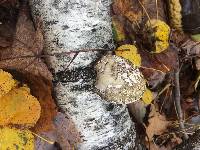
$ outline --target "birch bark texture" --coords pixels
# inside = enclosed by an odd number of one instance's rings
[[[134,123],[131,120],[126,105],[119,105],[110,103],[101,98],[94,90],[94,86],[96,75],[93,64],[101,57],[100,52],[87,51],[89,52],[80,52],[71,65],[66,69],[69,63],[75,54],[65,55],[57,57],[48,57],[47,62],[54,75],[54,88],[58,105],[61,109],[72,118],[77,128],[82,136],[82,143],[78,144],[78,149],[83,150],[96,150],[103,149],[122,150],[132,149],[135,145],[135,138],[136,136]],[[74,51],[82,49],[100,49],[98,48],[114,49],[114,44],[112,38],[112,34],[110,14],[110,8],[111,0],[30,0],[30,3],[32,14],[35,19],[39,17],[41,18],[43,25],[45,44],[44,52],[47,54],[51,54]]]

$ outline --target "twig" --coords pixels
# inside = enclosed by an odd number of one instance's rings
[[[30,131],[32,134],[44,141],[48,143],[49,144],[53,145],[55,142],[53,141],[48,140],[37,134],[31,131]]]
[[[144,11],[147,16],[148,19],[151,25],[151,20],[150,22],[151,19],[146,9],[140,0],[138,0],[139,4],[140,4]]]
[[[74,51],[72,50],[68,52],[55,53],[51,54],[41,54],[25,55],[13,57],[2,58],[2,60],[0,57],[0,61],[3,61],[15,59],[31,58],[37,57],[38,58],[54,57],[57,57],[64,56],[74,53],[86,52],[90,52],[93,51],[91,52],[98,51],[114,51],[110,49],[82,49],[80,50]],[[131,51],[128,49],[124,49],[122,50],[114,50],[117,51]]]
[[[171,90],[168,88],[171,86],[168,86],[166,90],[167,90],[163,101],[161,105],[160,110],[159,111],[161,115],[162,111],[162,110],[167,98],[169,92],[170,90],[170,97],[171,95]],[[169,83],[169,85],[170,85],[170,84]]]
[[[66,67],[64,71],[64,72],[68,70],[69,67],[78,55],[80,53],[75,53],[75,54],[69,63]]]
[[[156,4],[156,18],[158,21],[158,15],[159,17],[158,10],[158,0],[155,0]]]
[[[175,103],[175,107],[177,112],[177,116],[180,124],[179,126],[181,130],[182,130],[184,135],[184,139],[188,139],[189,138],[185,131],[185,128],[183,119],[183,115],[180,101],[180,89],[179,74],[179,69],[175,69],[174,74],[174,87],[175,85],[174,89]],[[179,65],[179,62],[178,63]]]
[[[166,73],[162,71],[157,69],[143,66],[136,66],[143,69],[145,69],[152,70],[158,72],[159,72],[163,74]]]

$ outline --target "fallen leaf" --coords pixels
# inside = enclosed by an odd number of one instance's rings
[[[6,94],[13,88],[17,85],[17,84],[16,80],[14,80],[11,74],[0,69],[0,98]]]
[[[150,104],[153,100],[153,93],[148,89],[147,88],[143,95],[142,100],[145,104]]]
[[[149,115],[149,121],[148,119],[149,124],[146,128],[146,132],[150,141],[154,140],[153,139],[153,136],[156,135],[160,135],[165,132],[167,131],[167,127],[170,125],[170,121],[167,121],[165,116],[161,115],[160,113],[155,110],[155,107],[152,107],[152,109]]]
[[[161,53],[155,54],[150,54],[149,52],[141,50],[139,52],[142,57],[142,66],[140,70],[141,70],[145,78],[148,82],[148,83],[152,88],[156,88],[160,83],[162,83],[165,78],[166,73],[170,73],[169,72],[174,70],[177,66],[177,60],[178,56],[176,51],[169,47],[166,51]]]
[[[0,47],[4,47],[3,48],[11,46],[11,44],[12,42],[8,39],[0,37]]]
[[[6,128],[0,128],[0,149],[3,150],[34,150],[34,137],[31,133],[31,132],[27,130],[23,130],[12,128],[4,127]]]
[[[138,55],[138,51],[137,49],[134,45],[126,44],[127,45],[123,45],[117,48],[117,50],[115,52],[116,55],[124,58],[128,60],[132,63],[137,66],[141,66],[141,57],[139,53]]]
[[[146,10],[146,11],[151,19],[157,19],[164,21],[166,21],[167,17],[166,19],[166,14],[165,10],[166,4],[165,0],[157,0],[157,8],[156,5],[156,1],[148,0],[140,0],[143,4],[143,5]],[[146,16],[147,18],[147,13],[146,15],[145,11],[143,11],[143,16]],[[158,19],[157,17],[157,11],[158,13]]]
[[[131,0],[114,0],[112,7],[113,7],[114,13],[118,15],[122,15],[126,13],[130,8],[131,10],[131,7],[133,4]]]
[[[140,4],[139,6],[137,0],[114,0],[112,7],[113,7],[113,10],[116,15],[120,15],[125,17],[130,21],[133,23],[134,23],[139,20],[139,18],[141,19],[142,14],[142,10]]]
[[[31,75],[26,75],[27,81],[28,84],[29,82],[29,85],[32,91],[32,94],[37,98],[40,103],[41,107],[41,114],[39,119],[37,123],[34,127],[34,131],[38,133],[51,130],[54,128],[53,121],[57,113],[57,108],[53,98],[52,97],[52,83],[49,81],[42,77],[35,76]]]
[[[38,120],[40,116],[41,108],[39,103],[37,99],[30,94],[30,89],[26,86],[25,85],[22,87],[16,88],[12,90],[2,97],[0,99],[0,125],[4,125],[3,126],[10,124],[23,125],[21,126],[31,127],[35,125]]]
[[[125,34],[124,26],[123,25],[117,17],[118,16],[112,16],[112,25],[113,33],[113,37],[116,42],[120,42],[125,40],[126,36],[125,38],[126,35]]]
[[[170,27],[163,21],[155,19],[150,19],[152,20],[148,21],[147,22],[145,25],[145,33],[147,39],[144,39],[144,44],[148,45],[148,50],[152,52],[153,53],[160,53],[164,51],[169,47],[169,43]]]
[[[31,73],[34,75],[42,76],[49,80],[52,80],[52,76],[50,72],[45,64],[41,58],[34,57],[37,55],[37,56],[41,54],[43,47],[43,39],[42,32],[39,21],[36,25],[37,28],[35,29],[32,21],[30,17],[29,10],[26,6],[22,6],[24,7],[20,8],[18,20],[16,26],[16,30],[12,47],[0,51],[0,68],[5,69],[14,69],[23,72]],[[30,56],[28,57],[23,57],[25,56]]]
[[[80,136],[73,123],[71,119],[66,116],[66,115],[59,112],[55,117],[54,123],[55,127],[53,130],[46,132],[44,132],[40,133],[40,136],[51,141],[55,141],[59,144],[62,149],[73,150],[75,149],[77,143],[81,141]],[[35,144],[36,149],[39,150],[54,150],[55,148],[55,144],[53,145],[51,145],[45,141],[39,138],[37,138]]]
[[[14,33],[15,32],[16,20],[17,12],[17,8],[16,8],[12,6],[15,6],[10,3],[3,3],[2,5],[2,1],[6,1],[5,0],[1,0],[0,3],[0,52],[3,49],[12,45]],[[9,0],[6,0],[7,1]]]
[[[59,112],[55,118],[54,122],[58,138],[58,141],[63,148],[67,146],[66,142],[67,140],[70,144],[70,145],[74,147],[77,143],[81,141],[79,132],[76,129],[74,124],[70,118],[64,114]]]

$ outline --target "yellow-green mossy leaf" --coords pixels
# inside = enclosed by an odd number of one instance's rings
[[[114,38],[115,41],[118,42],[125,40],[125,32],[123,26],[123,25],[115,16],[113,17],[112,18],[112,26]]]
[[[19,130],[19,129],[4,127],[6,128],[0,128],[0,150],[34,150],[34,137],[31,133],[30,131],[26,130]]]
[[[17,82],[15,81],[10,73],[6,72],[1,69],[0,70],[0,98],[6,94],[14,87],[17,85]]]
[[[191,35],[192,40],[197,41],[195,42],[199,42],[200,40],[200,34],[194,34],[196,35]]]
[[[149,21],[148,21],[146,25],[146,28],[147,32],[151,34],[152,39],[153,39],[157,40],[155,42],[155,48],[153,52],[156,53],[160,53],[167,49],[169,45],[169,42],[170,28],[165,22],[160,20],[153,19]]]
[[[25,85],[22,87],[21,87],[13,89],[8,93],[0,98],[0,125],[4,125],[3,126],[10,124],[23,125],[21,126],[31,127],[35,125],[39,118],[40,117],[41,109],[39,101],[33,96],[30,93],[30,89]]]
[[[148,89],[146,89],[143,95],[142,100],[145,104],[150,104],[151,103],[153,99],[153,95],[151,91]]]
[[[141,57],[137,50],[137,48],[133,45],[125,44],[127,45],[123,45],[117,48],[117,50],[115,52],[116,55],[124,58],[128,60],[133,63],[133,64],[137,66],[141,66]]]

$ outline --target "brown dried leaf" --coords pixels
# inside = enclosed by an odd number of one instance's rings
[[[0,5],[4,5],[6,4],[9,5],[7,4],[12,5],[14,6],[17,2],[17,0],[1,0],[0,3]]]
[[[17,23],[15,36],[12,47],[3,51],[0,51],[0,68],[10,69],[14,69],[19,70],[23,72],[28,72],[33,74],[36,75],[42,76],[51,81],[52,77],[52,76],[47,67],[42,60],[43,59],[32,57],[28,57],[20,58],[20,57],[25,55],[34,56],[40,54],[43,48],[43,39],[42,32],[39,27],[35,30],[29,14],[28,8],[25,7],[20,9],[19,17]],[[19,58],[15,59],[17,57],[19,57]]]
[[[11,46],[13,39],[13,35],[15,31],[16,21],[17,9],[16,9],[11,6],[4,6],[0,5],[0,52],[2,49],[3,48]]]
[[[74,124],[73,124],[72,120],[65,115],[59,112],[55,118],[54,125],[55,123],[55,129],[51,131],[47,132],[44,132],[41,134],[40,135],[45,138],[50,140],[51,141],[56,141],[61,147],[61,148],[69,150],[74,150],[74,147],[75,149],[77,143],[80,142],[80,136],[76,129],[75,128]],[[36,141],[35,146],[37,150],[42,150],[46,149],[51,150],[55,149],[55,145],[51,145],[46,142],[41,140],[42,139],[37,138]]]
[[[187,39],[187,41],[182,44],[181,47],[185,52],[186,50],[186,54],[191,55],[199,55],[200,53],[200,43],[192,40],[191,39]]]
[[[145,8],[147,12],[151,19],[160,19],[161,20],[166,21],[166,15],[165,10],[166,8],[164,0],[157,0],[158,4],[157,2],[157,8],[156,5],[156,0],[139,0],[142,1]],[[143,10],[143,15],[146,16],[146,15]],[[157,17],[157,10],[158,12],[158,18]]]
[[[154,106],[152,109],[152,110],[149,115],[149,121],[148,119],[149,124],[146,128],[146,132],[151,142],[154,135],[160,135],[168,130],[167,129],[167,128],[170,124],[170,122],[166,120],[166,117],[162,115],[158,112],[156,110]]]
[[[57,133],[58,139],[58,143],[60,143],[60,144],[63,148],[67,146],[65,142],[68,141],[72,147],[73,146],[77,144],[77,143],[81,141],[79,132],[76,129],[74,124],[70,118],[64,114],[59,112],[55,118],[55,121],[54,122]]]
[[[151,53],[144,51],[140,51],[140,55],[142,56],[142,64],[143,68],[141,68],[141,70],[143,74],[153,89],[155,87],[164,80],[165,74],[171,71],[177,67],[177,52],[172,49],[168,48],[169,49],[161,53],[155,54],[156,53],[152,54]]]
[[[130,10],[130,5],[132,5],[132,1],[130,0],[114,0],[113,5],[112,5],[114,13],[117,15],[121,15],[125,14],[125,13],[129,8]]]
[[[54,128],[53,121],[54,117],[56,116],[57,110],[55,103],[52,97],[52,83],[44,78],[45,77],[38,76],[34,76],[30,74],[26,74],[23,78],[24,78],[29,85],[29,86],[31,89],[32,94],[36,97],[40,103],[42,109],[41,110],[41,114],[40,118],[34,128],[35,133],[36,132],[39,132],[51,130]]]
[[[158,19],[165,21],[166,21],[166,16],[164,12],[165,8],[165,4],[163,0],[158,0],[158,7],[156,7],[156,1],[148,0],[119,0],[115,0],[113,4],[113,10],[116,15],[121,15],[127,18],[128,18],[129,21],[133,22],[138,21],[136,22],[140,22],[144,19],[142,17],[146,16],[145,17],[145,21],[148,17],[149,16],[152,19]],[[157,9],[158,11],[158,18],[157,17]],[[142,3],[140,4],[139,1]],[[143,5],[142,7],[141,4]],[[147,13],[146,15],[146,11]]]
[[[11,40],[6,38],[0,37],[0,47],[5,48],[11,46],[12,42]]]
[[[116,15],[120,15],[125,17],[128,18],[129,21],[134,22],[137,20],[138,22],[139,17],[141,20],[141,9],[139,5],[138,6],[138,1],[136,0],[115,0],[113,3],[112,8],[113,6],[113,10]]]
[[[141,51],[141,53],[140,53],[142,57],[142,66],[143,66],[156,69],[161,71],[165,73],[166,73],[176,68],[177,66],[177,61],[178,55],[177,57],[177,52],[169,47],[168,49],[161,53],[157,53],[155,54],[156,53],[151,54],[151,53],[145,51]]]

